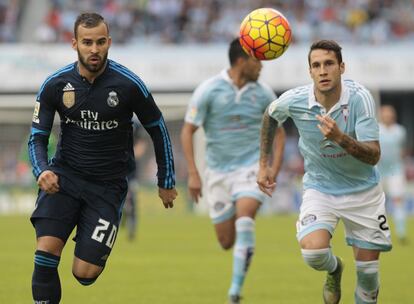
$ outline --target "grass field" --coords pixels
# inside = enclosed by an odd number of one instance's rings
[[[155,196],[148,193],[140,196],[142,201],[138,237],[135,242],[128,242],[125,231],[121,230],[111,257],[103,274],[93,286],[82,287],[71,275],[71,262],[74,244],[71,240],[66,247],[59,267],[63,291],[62,303],[81,303],[96,304],[109,303],[178,304],[224,304],[230,280],[232,253],[222,251],[217,244],[210,221],[207,217],[194,215],[186,212],[182,199],[177,201],[176,208],[172,210],[164,210]],[[321,294],[324,275],[308,268],[302,260],[295,236],[295,215],[287,216],[259,216],[257,220],[257,250],[245,286],[244,293],[245,303],[265,304],[278,303],[307,304],[322,303]],[[33,267],[34,233],[27,216],[0,216],[0,239],[1,243],[0,258],[0,303],[31,303],[31,275]],[[396,304],[413,303],[411,291],[414,266],[412,259],[414,251],[414,220],[410,219],[412,242],[404,247],[395,242],[393,251],[382,256],[381,261],[381,287],[379,304]],[[350,248],[344,244],[342,223],[336,232],[333,242],[334,253],[344,258],[346,264],[343,280],[343,304],[353,303],[353,292],[355,284],[355,270]]]

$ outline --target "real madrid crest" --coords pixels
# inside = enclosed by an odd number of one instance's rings
[[[67,83],[65,87],[63,89],[63,94],[62,101],[65,107],[67,108],[71,108],[75,103],[75,90],[73,86],[69,83]]]
[[[114,91],[110,91],[107,100],[107,104],[111,107],[115,107],[119,104],[119,100],[117,96],[117,93]]]

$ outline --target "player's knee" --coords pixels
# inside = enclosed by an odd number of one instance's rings
[[[87,286],[93,284],[97,279],[102,272],[104,268],[94,265],[90,265],[93,267],[76,267],[76,264],[72,269],[73,276],[78,280],[81,285]]]
[[[330,240],[330,236],[329,232],[320,230],[320,231],[315,232],[308,235],[304,237],[300,240],[300,245],[302,249],[309,250],[314,250],[328,248],[329,246]]]
[[[102,271],[98,272],[99,271],[93,272],[89,272],[87,273],[83,271],[80,271],[76,272],[72,270],[72,273],[76,280],[78,280],[78,282],[84,286],[88,286],[93,284],[98,278]]]
[[[303,249],[301,250],[302,256],[306,264],[313,268],[313,269],[321,271],[326,269],[327,264],[329,261],[330,255],[330,251],[329,247],[324,249],[319,249],[315,250],[311,249]]]
[[[77,274],[76,275],[73,271],[73,275],[80,284],[84,286],[88,286],[93,284],[97,279],[99,276],[99,274],[95,275],[97,276],[88,277],[80,276]]]

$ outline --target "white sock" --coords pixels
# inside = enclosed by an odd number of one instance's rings
[[[322,249],[303,249],[301,250],[303,258],[308,265],[316,270],[321,271],[326,271],[330,273],[334,272],[337,266],[337,261],[336,257],[332,253],[331,248],[324,248]]]

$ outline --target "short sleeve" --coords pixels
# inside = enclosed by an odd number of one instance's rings
[[[193,124],[197,126],[201,126],[205,119],[207,113],[209,100],[209,92],[207,88],[207,83],[204,83],[197,88],[194,92],[189,103],[185,117],[185,121],[189,123]]]
[[[52,128],[55,114],[56,110],[56,90],[54,85],[50,82],[44,84],[37,95],[32,120],[32,127],[36,128],[36,129],[45,131],[49,132]]]
[[[279,98],[273,101],[269,106],[268,110],[268,114],[277,121],[278,121],[280,126],[290,115],[289,110],[289,105],[291,100],[291,96],[288,92],[283,94],[279,97]]]
[[[379,141],[379,126],[376,117],[375,102],[372,96],[368,90],[364,89],[358,93],[360,98],[355,104],[356,110],[356,121],[355,128],[356,136],[358,141]]]

